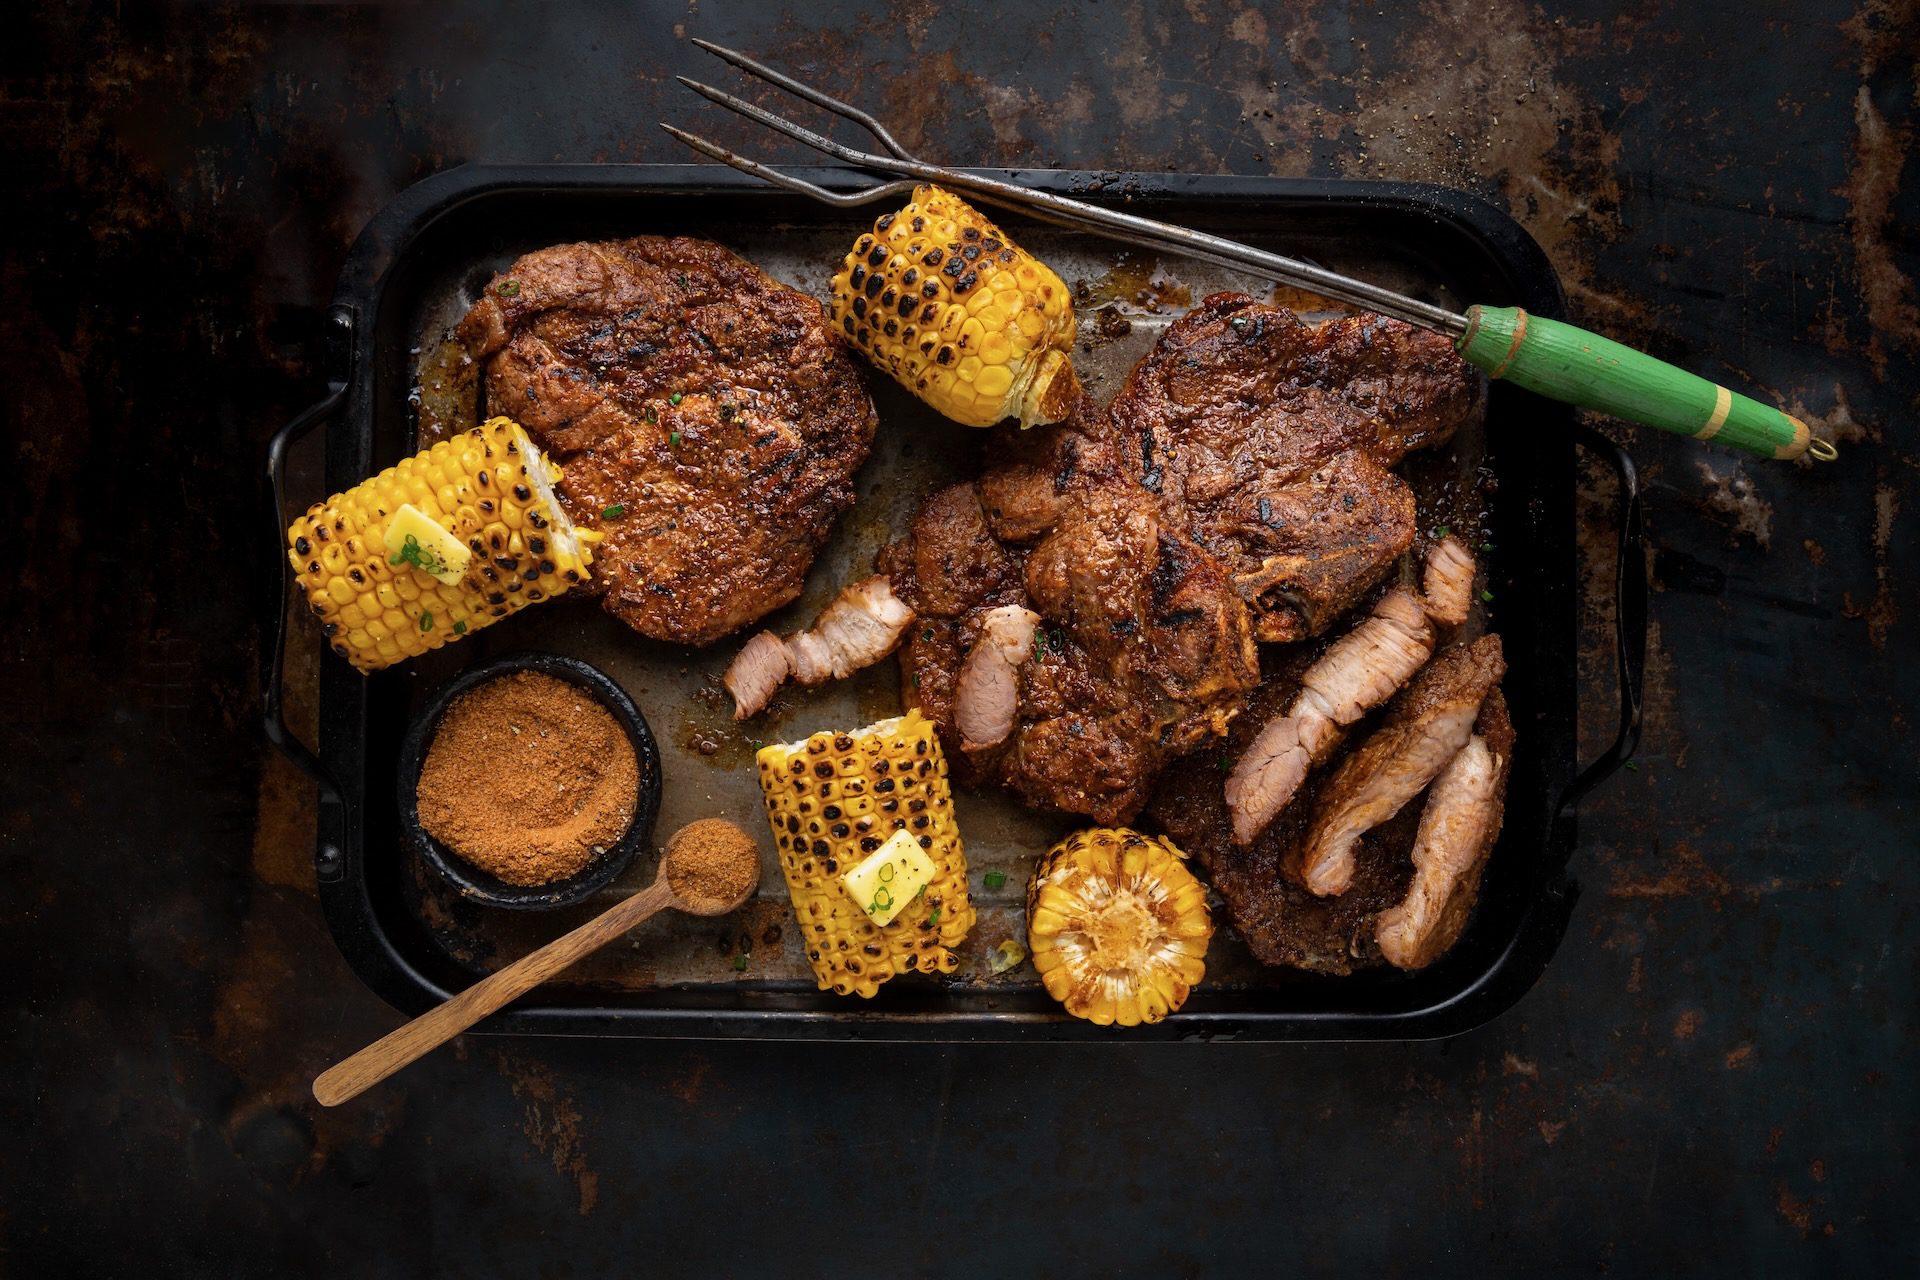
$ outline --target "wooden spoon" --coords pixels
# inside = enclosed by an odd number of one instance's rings
[[[751,895],[758,882],[757,850],[742,832],[743,848],[754,849],[753,883],[731,901],[694,903],[677,895],[670,881],[669,868],[680,846],[680,832],[668,844],[655,882],[597,917],[518,960],[333,1066],[315,1079],[312,1092],[321,1104],[330,1107],[346,1102],[661,911],[671,908],[698,916],[720,916],[736,909]]]

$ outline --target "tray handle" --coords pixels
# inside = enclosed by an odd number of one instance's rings
[[[1614,632],[1619,700],[1618,729],[1610,747],[1575,776],[1558,798],[1553,814],[1556,826],[1581,799],[1628,762],[1638,746],[1643,716],[1643,688],[1649,597],[1639,483],[1634,461],[1623,449],[1587,423],[1575,423],[1575,440],[1581,447],[1598,456],[1614,470],[1618,487],[1617,520],[1619,529],[1616,564]],[[1571,854],[1572,840],[1561,842],[1567,857]]]
[[[284,712],[285,657],[288,634],[288,598],[294,582],[292,566],[283,549],[275,552],[279,567],[278,586],[264,633],[272,638],[263,658],[261,681],[263,718],[266,737],[318,785],[321,807],[341,808],[344,802],[338,782],[316,754],[288,727]],[[271,541],[267,545],[282,549],[288,523],[285,513],[286,459],[293,445],[336,415],[347,399],[350,370],[344,360],[328,361],[341,372],[329,380],[324,396],[277,431],[269,442],[266,458]],[[351,352],[352,317],[342,309],[329,314],[327,339],[331,350]],[[345,863],[340,847],[324,839],[316,854],[316,871],[322,881],[338,879]],[[329,830],[323,814],[322,831]]]

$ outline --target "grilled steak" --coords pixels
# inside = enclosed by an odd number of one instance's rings
[[[1415,873],[1410,857],[1423,816],[1416,804],[1360,837],[1348,890],[1336,896],[1318,897],[1282,874],[1284,865],[1297,862],[1328,774],[1310,773],[1291,801],[1248,846],[1233,841],[1215,753],[1210,750],[1173,763],[1161,777],[1145,816],[1205,867],[1210,885],[1225,903],[1234,928],[1260,962],[1338,976],[1381,965],[1384,959],[1377,936],[1383,913],[1406,907]],[[1498,822],[1497,809],[1484,844],[1459,874],[1441,886],[1446,899],[1420,917],[1415,946],[1399,950],[1402,958],[1428,964],[1453,944],[1469,919]],[[1245,749],[1264,719],[1279,714],[1296,694],[1308,654],[1271,651],[1275,662],[1245,715],[1235,722],[1222,751],[1232,757]],[[1514,734],[1502,695],[1496,687],[1486,698],[1473,730],[1500,760],[1511,761]],[[1497,804],[1507,780],[1503,766],[1494,789]]]
[[[1131,373],[1112,407],[1113,424],[1143,485],[1187,512],[1193,537],[1227,564],[1262,641],[1292,641],[1316,635],[1360,600],[1412,544],[1416,521],[1413,493],[1389,468],[1414,449],[1441,444],[1480,409],[1482,381],[1442,337],[1376,314],[1351,315],[1313,325],[1240,294],[1216,294],[1173,325]]]
[[[1246,611],[1220,563],[1186,536],[1181,518],[1140,487],[1117,456],[1100,408],[1084,399],[1065,423],[995,439],[1000,463],[976,482],[947,488],[924,504],[908,536],[882,557],[895,592],[920,615],[901,650],[904,701],[921,708],[940,729],[957,773],[1009,784],[1031,803],[1119,824],[1138,811],[1163,763],[1222,729],[1258,676]],[[1026,635],[1028,652],[1016,661],[1005,645]],[[1016,689],[1010,722],[1005,698]]]
[[[859,372],[830,329],[819,301],[781,285],[717,244],[692,238],[641,237],[622,241],[562,245],[527,254],[496,278],[458,326],[456,337],[484,367],[487,410],[516,418],[566,469],[558,492],[575,522],[604,532],[593,571],[607,610],[649,637],[704,645],[793,600],[835,519],[853,500],[851,477],[866,457],[878,419]]]

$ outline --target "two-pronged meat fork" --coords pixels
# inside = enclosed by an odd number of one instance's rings
[[[713,159],[833,206],[853,206],[887,198],[907,198],[918,183],[932,183],[994,205],[1012,208],[1044,221],[1090,232],[1131,245],[1179,254],[1249,272],[1448,335],[1463,358],[1494,377],[1554,399],[1701,440],[1713,440],[1768,457],[1788,460],[1808,453],[1823,461],[1838,456],[1829,441],[1814,439],[1799,419],[1684,370],[1575,326],[1513,308],[1474,305],[1461,314],[1323,268],[1212,235],[919,160],[871,115],[737,52],[696,38],[693,43],[748,73],[865,128],[886,151],[885,156],[849,147],[712,86],[679,76],[681,83],[717,103],[859,169],[904,176],[847,192],[831,191],[743,156],[670,124],[661,124],[670,134]]]

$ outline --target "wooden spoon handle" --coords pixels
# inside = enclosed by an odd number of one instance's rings
[[[665,877],[593,919],[486,978],[441,1005],[416,1018],[322,1073],[314,1082],[313,1093],[321,1105],[334,1106],[351,1099],[624,933],[676,901]]]

